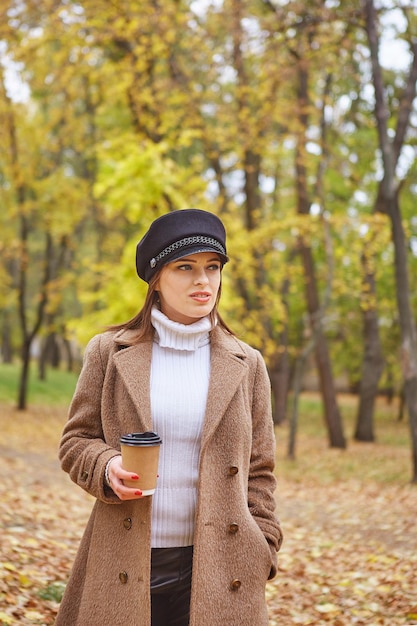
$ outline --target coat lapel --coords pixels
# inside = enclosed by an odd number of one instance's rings
[[[211,333],[211,371],[204,427],[202,437],[202,449],[206,446],[227,409],[236,391],[247,371],[246,356],[235,337],[226,334],[220,329],[216,327]]]
[[[225,333],[217,327],[211,332],[211,369],[208,396],[202,438],[202,449],[207,444],[227,409],[230,402],[247,371],[246,356],[239,343],[234,336]],[[144,430],[152,429],[150,394],[150,371],[153,342],[149,341],[134,345],[129,345],[129,333],[124,333],[117,336],[115,340],[123,347],[114,356],[116,367],[137,410],[141,424]]]
[[[152,425],[150,395],[150,370],[152,350],[152,342],[148,341],[134,345],[129,345],[126,332],[116,338],[117,343],[123,348],[114,354],[114,359],[118,372],[123,380],[130,397],[134,404],[138,414],[141,425],[144,431],[152,429]]]

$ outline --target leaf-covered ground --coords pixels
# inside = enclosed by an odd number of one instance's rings
[[[394,487],[363,485],[359,480],[324,486],[312,485],[304,486],[282,482],[279,500],[286,540],[281,553],[279,575],[268,588],[271,625],[312,624],[330,624],[334,626],[379,625],[391,626],[417,623],[417,488],[409,486]]]
[[[301,481],[281,474],[279,479],[278,508],[285,533],[285,541],[280,558],[280,568],[277,578],[268,585],[267,592],[271,626],[312,625],[330,624],[334,626],[381,625],[391,626],[417,624],[417,488],[405,483],[384,485],[373,481],[356,478],[327,480],[325,484],[307,475]],[[0,625],[53,625],[59,599],[93,500],[70,482],[60,469],[56,457],[56,447],[65,417],[61,409],[37,410],[21,413],[2,406],[0,412],[0,518],[2,531],[0,538]]]

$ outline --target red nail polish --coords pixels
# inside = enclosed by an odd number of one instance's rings
[[[139,476],[135,474],[131,476],[131,479],[134,480],[138,480],[139,478]]]
[[[138,490],[136,492],[135,490],[135,495],[139,495],[138,496],[142,495],[142,491]]]

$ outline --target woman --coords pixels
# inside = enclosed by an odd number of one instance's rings
[[[76,483],[96,499],[55,624],[61,626],[265,626],[268,622],[265,594],[265,582],[276,574],[276,552],[280,549],[282,535],[274,513],[274,461],[275,449],[268,377],[261,355],[232,334],[217,312],[223,265],[228,261],[223,223],[212,213],[191,209],[171,212],[154,221],[137,247],[136,264],[138,276],[150,284],[144,306],[135,318],[93,338],[88,347],[60,447],[62,467]],[[156,430],[162,439],[156,494],[144,497],[138,488],[124,486],[124,480],[136,478],[122,467],[119,439],[124,433]]]

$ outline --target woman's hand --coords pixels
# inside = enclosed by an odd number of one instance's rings
[[[122,466],[122,457],[120,455],[114,457],[110,460],[107,472],[110,485],[115,494],[119,497],[120,500],[131,500],[143,497],[142,492],[139,488],[129,487],[125,486],[123,480],[138,480],[138,475],[124,470]]]

